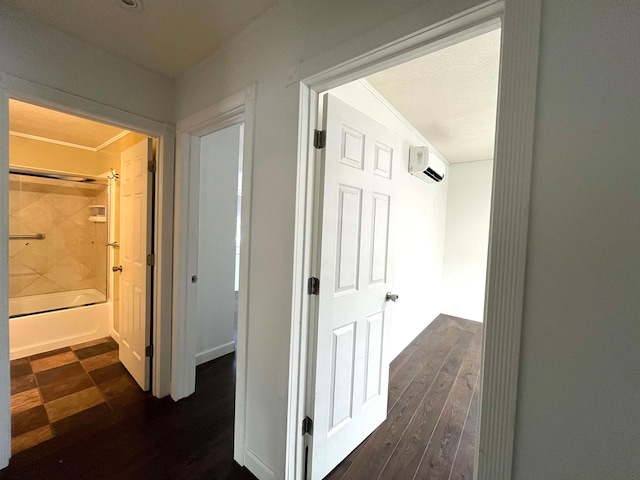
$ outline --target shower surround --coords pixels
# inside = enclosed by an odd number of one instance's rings
[[[89,205],[108,205],[107,185],[96,184],[17,174],[11,174],[9,180],[10,236],[44,234],[44,239],[13,239],[9,241],[9,296],[14,299],[39,295],[93,289],[101,294],[102,301],[106,300],[107,268],[107,223],[98,223],[89,220]]]

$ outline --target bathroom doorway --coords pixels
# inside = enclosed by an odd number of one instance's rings
[[[151,304],[153,256],[153,224],[154,172],[158,141],[143,134],[24,102],[9,99],[9,325],[11,374],[12,454],[91,422],[106,418],[111,414],[149,396],[151,343]]]

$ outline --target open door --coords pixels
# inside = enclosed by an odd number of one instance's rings
[[[150,356],[147,356],[147,348],[150,344],[151,316],[151,291],[150,287],[151,269],[146,259],[152,248],[151,222],[152,214],[152,188],[153,177],[149,170],[149,163],[152,159],[152,139],[146,139],[121,153],[120,250],[121,270],[119,280],[120,302],[120,341],[119,356],[120,360],[143,390],[150,390]]]
[[[324,109],[326,140],[323,162],[324,167],[323,212],[320,254],[320,281],[315,353],[312,454],[310,471],[312,480],[319,480],[328,473],[385,420],[387,412],[389,362],[387,344],[391,310],[387,306],[393,283],[393,246],[394,184],[402,143],[396,134],[330,95],[326,95]]]

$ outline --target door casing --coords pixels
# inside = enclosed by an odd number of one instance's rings
[[[407,19],[388,27],[396,32],[397,40],[380,47],[376,35],[366,36],[302,62],[299,68],[300,107],[297,200],[296,211],[306,213],[296,220],[294,248],[294,283],[292,336],[290,358],[286,472],[289,479],[304,478],[307,440],[301,428],[313,394],[308,385],[309,371],[313,370],[311,345],[317,316],[317,301],[306,294],[306,278],[318,275],[318,243],[321,214],[319,195],[320,170],[317,151],[313,148],[313,131],[320,128],[318,113],[318,94],[329,89],[437,50],[492,29],[499,23],[502,29],[501,60],[489,251],[485,300],[485,331],[483,349],[480,426],[474,478],[485,480],[507,480],[511,478],[525,269],[534,124],[541,7],[541,0],[506,0],[489,2],[483,6],[442,19],[425,28],[423,18]],[[353,43],[369,54],[356,55]]]
[[[175,245],[172,366],[174,375],[170,394],[175,401],[195,392],[195,377],[197,338],[195,284],[191,284],[191,276],[197,274],[198,206],[199,176],[196,172],[200,155],[200,137],[238,123],[244,123],[241,223],[241,235],[236,355],[236,381],[234,435],[234,460],[244,467],[246,462],[245,447],[247,361],[247,337],[249,317],[249,275],[252,175],[256,85],[252,84],[236,94],[178,121],[176,168],[176,215],[174,221]]]

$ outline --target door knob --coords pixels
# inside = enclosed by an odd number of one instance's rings
[[[386,301],[391,301],[395,302],[399,299],[399,295],[391,293],[392,292],[387,292],[385,298]]]
[[[112,269],[113,272],[122,272],[122,267],[121,265],[119,266],[113,266]]]

